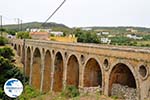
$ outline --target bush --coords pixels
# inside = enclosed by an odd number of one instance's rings
[[[71,97],[71,98],[79,96],[80,94],[78,90],[75,86],[68,86],[63,90],[62,95],[66,97]]]
[[[27,85],[26,85],[24,89],[24,93],[19,97],[19,100],[30,100],[32,98],[36,97],[40,95],[40,92],[32,88],[31,86]]]
[[[0,48],[0,56],[2,56],[7,59],[11,60],[14,55],[13,50],[12,49],[8,47],[3,47],[5,48]]]
[[[3,96],[3,92],[5,92],[1,89],[3,88],[0,88],[0,98],[4,97]]]
[[[12,64],[10,60],[14,55],[12,51],[13,50],[8,47],[3,47],[5,48],[0,48],[0,87],[3,87],[6,81],[11,78],[16,78],[23,82],[24,79],[25,83],[28,79],[25,77],[24,76],[21,70],[13,64]],[[5,93],[3,93],[3,89],[0,88],[0,99],[7,100],[11,99],[5,95]]]
[[[29,32],[18,32],[17,34],[17,38],[24,39],[30,39],[31,38],[29,34]]]
[[[4,46],[7,42],[8,44],[8,40],[5,38],[1,36],[0,37],[0,46]]]

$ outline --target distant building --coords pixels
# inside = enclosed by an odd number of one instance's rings
[[[68,42],[76,43],[77,42],[77,38],[75,37],[65,37],[53,36],[55,37],[50,37],[50,40],[54,41],[65,42],[70,43]]]
[[[102,32],[95,33],[99,36],[102,35],[109,35],[111,33],[107,32],[104,31]]]
[[[86,31],[91,31],[93,29],[91,28],[85,28],[87,27],[80,29]]]
[[[131,39],[140,40],[144,38],[139,36],[138,36],[134,34],[128,34],[127,37]]]
[[[127,28],[126,31],[135,33],[139,31],[132,28]]]
[[[30,35],[32,39],[47,40],[49,40],[49,33],[47,32],[30,32]]]
[[[53,30],[51,29],[41,29],[35,28],[29,29],[30,28],[26,29],[26,31],[33,32],[47,32],[49,33]]]
[[[101,42],[103,43],[107,43],[110,44],[111,40],[107,38],[101,38]]]
[[[60,31],[56,32],[58,31],[52,31],[51,30],[50,35],[59,36],[63,36],[63,32],[58,32]]]

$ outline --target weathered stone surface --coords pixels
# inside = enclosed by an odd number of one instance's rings
[[[129,86],[125,86],[118,84],[113,84],[112,87],[111,94],[112,96],[116,96],[121,99],[130,100],[138,100],[137,97],[136,89],[128,87]]]
[[[103,91],[101,92],[105,95],[109,95],[111,94],[112,84],[117,83],[118,83],[132,87],[133,83],[135,83],[134,86],[137,87],[137,94],[138,100],[144,100],[149,97],[148,92],[149,94],[150,80],[149,72],[150,62],[150,48],[125,47],[100,45],[90,44],[74,43],[52,42],[53,41],[31,40],[33,39],[23,41],[23,40],[14,39],[11,42],[14,47],[14,49],[18,51],[19,52],[21,48],[21,50],[20,54],[25,61],[25,73],[31,74],[30,75],[30,85],[35,86],[42,91],[45,91],[41,87],[46,84],[44,83],[50,85],[51,92],[53,90],[57,90],[65,88],[65,87],[68,83],[76,85],[78,87],[93,87],[99,85],[101,85]],[[44,73],[44,69],[46,65],[47,66],[44,62],[44,57],[46,52],[44,51],[49,50],[50,52],[51,59],[48,60],[52,63],[48,67],[51,68],[51,74],[46,74],[49,73],[46,69]],[[138,73],[140,72],[140,66],[144,66],[147,67],[146,73],[144,75],[144,79],[142,74]],[[35,54],[35,49],[39,49],[41,56],[38,58],[42,60],[35,59],[34,52]],[[61,56],[62,56],[61,63],[59,61],[57,64],[57,54],[55,53],[60,52]],[[99,64],[97,68],[97,64],[89,63],[89,59],[93,59]],[[104,61],[106,58],[108,61],[109,66],[107,70],[104,68],[106,67]],[[71,60],[71,64],[69,59],[71,59],[71,55],[74,55],[76,59]],[[43,77],[47,76],[47,78],[51,78],[51,82],[49,82]],[[76,65],[78,61],[78,71],[74,70],[74,69]],[[101,70],[101,78],[98,73],[99,73],[98,67]],[[96,91],[89,89],[85,89],[85,91]],[[127,94],[129,98],[130,97],[127,93],[131,93],[127,89],[126,96]],[[100,82],[96,81],[100,78],[102,80]],[[90,73],[86,73],[87,67],[89,72]],[[31,70],[27,69],[27,68],[29,65]],[[133,78],[135,79],[135,82],[132,82]],[[89,65],[92,67],[88,67],[85,65]],[[120,68],[121,65],[126,65],[124,66]],[[96,70],[91,70],[96,67]],[[31,58],[27,56],[30,54]],[[45,85],[45,90],[47,87],[47,85]],[[25,54],[25,57],[23,57],[23,54]],[[39,62],[36,65],[35,62]],[[41,68],[38,66],[42,65]],[[24,45],[26,47],[23,49]],[[97,84],[97,83],[101,83],[102,84]],[[45,80],[48,82],[46,83]],[[125,69],[128,68],[128,70]],[[133,77],[131,77],[132,74]],[[26,51],[31,51],[29,52]]]

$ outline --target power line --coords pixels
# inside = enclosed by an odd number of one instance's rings
[[[67,0],[64,0],[56,9],[48,18],[49,19],[45,19],[47,20],[40,26],[42,26],[47,23],[48,20],[53,17],[53,16],[61,7],[66,1]]]

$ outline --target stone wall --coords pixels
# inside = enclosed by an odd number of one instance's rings
[[[129,86],[125,86],[118,84],[114,84],[112,85],[111,96],[116,96],[121,99],[130,100],[138,100],[137,97],[137,93],[136,89],[128,87]]]

